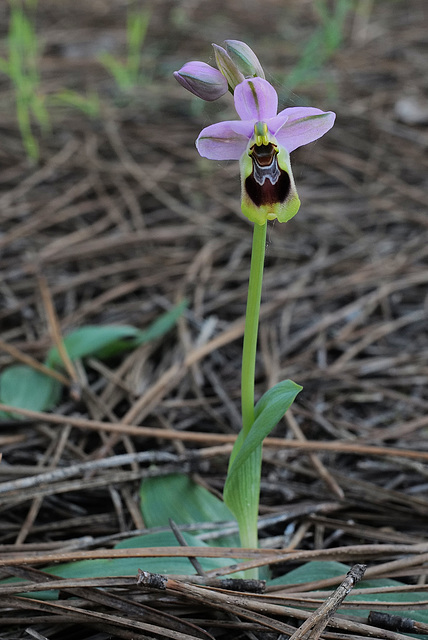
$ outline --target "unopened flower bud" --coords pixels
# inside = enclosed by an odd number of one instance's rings
[[[245,78],[235,63],[224,48],[214,44],[213,45],[216,63],[218,68],[225,78],[232,93],[237,85],[244,81]]]
[[[213,101],[219,98],[227,92],[228,88],[228,84],[226,79],[220,71],[203,62],[195,61],[185,64],[181,69],[173,74],[177,81],[187,90],[206,101]]]
[[[250,47],[243,42],[236,40],[225,40],[226,50],[232,60],[238,68],[245,78],[256,77],[260,77],[264,79],[265,75],[262,67],[257,57]]]

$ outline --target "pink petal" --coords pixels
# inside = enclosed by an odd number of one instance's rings
[[[275,116],[276,117],[270,118],[267,122],[268,128],[270,132],[274,135],[276,135],[275,131],[276,132],[286,123],[288,119],[288,115],[283,115],[283,112],[279,112],[281,113]]]
[[[234,93],[235,108],[241,120],[260,121],[265,121],[276,116],[278,105],[278,97],[274,88],[263,78],[255,77],[256,78],[247,79],[236,86]]]
[[[186,89],[204,100],[211,101],[215,100],[225,94],[228,89],[226,78],[218,70],[203,62],[193,61],[185,64],[180,70],[173,73],[177,81]]]
[[[332,112],[324,112],[318,109],[309,107],[295,107],[285,109],[279,113],[274,123],[268,122],[270,130],[273,124],[278,124],[279,128],[273,132],[279,143],[290,153],[297,148],[318,139],[331,129],[334,123],[336,115]],[[287,117],[286,121],[280,124],[280,117]]]
[[[209,159],[216,160],[239,160],[244,152],[253,133],[253,128],[252,123],[237,121],[226,121],[211,125],[203,129],[196,140],[196,146],[200,155]]]

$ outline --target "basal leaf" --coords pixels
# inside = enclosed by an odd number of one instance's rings
[[[94,356],[104,359],[134,348],[142,344],[161,337],[174,326],[178,318],[183,312],[187,303],[184,301],[155,320],[147,329],[141,330],[131,326],[124,325],[86,326],[76,329],[64,338],[64,345],[71,360]],[[50,367],[62,367],[62,362],[56,346],[48,352],[47,362]]]
[[[135,557],[122,558],[83,560],[44,567],[43,571],[59,577],[68,578],[96,578],[124,576],[137,576],[139,568],[146,571],[168,575],[195,575],[195,569],[187,557],[151,557],[147,558]],[[171,547],[180,546],[172,532],[160,532],[155,534],[149,534],[131,537],[122,541],[115,545],[114,549],[124,549],[158,547]],[[205,571],[230,565],[231,560],[224,558],[206,558],[197,558]],[[45,591],[27,593],[27,596],[42,599],[57,599],[58,591]],[[207,547],[209,546],[193,535],[183,532],[183,536],[189,546]],[[15,577],[0,581],[0,584],[9,584],[19,582]]]
[[[71,360],[73,360],[98,355],[101,351],[118,343],[124,344],[124,340],[133,347],[135,338],[140,334],[139,330],[131,326],[112,325],[102,326],[96,326],[88,325],[75,330],[65,337],[63,343]],[[52,367],[62,367],[62,361],[56,346],[49,351],[47,358],[47,363]]]
[[[160,338],[174,327],[178,319],[183,313],[187,306],[187,301],[184,300],[169,311],[163,314],[152,323],[147,329],[140,331],[136,341],[138,345]]]
[[[398,592],[390,591],[381,593],[355,594],[352,591],[346,599],[342,608],[338,610],[338,613],[351,616],[356,616],[367,619],[370,610],[380,611],[385,610],[388,614],[411,618],[419,622],[428,623],[428,608],[420,609],[413,608],[423,601],[428,600],[428,594],[424,592]],[[269,585],[282,585],[301,584],[338,576],[345,576],[351,568],[347,565],[333,561],[314,561],[305,564],[277,578],[269,580]],[[359,582],[357,588],[403,587],[404,583],[391,579],[372,579]],[[376,607],[347,609],[346,604],[350,602],[365,602],[363,601],[377,602]],[[394,610],[382,608],[382,603],[398,603],[406,605],[405,609]],[[428,640],[428,635],[417,635],[420,640]]]
[[[299,584],[321,580],[347,574],[350,569],[349,565],[334,561],[313,561],[307,563],[276,578],[269,580],[269,585],[282,585]]]
[[[171,474],[171,475],[145,479],[141,484],[140,490],[141,508],[144,521],[148,527],[169,526],[169,518],[178,524],[213,523],[213,530],[217,529],[219,522],[234,521],[233,515],[224,503],[206,489],[192,480],[189,476],[182,474]],[[211,544],[217,546],[239,546],[239,539],[237,535],[215,539]]]
[[[61,393],[62,385],[56,380],[26,365],[14,365],[4,370],[0,376],[0,402],[23,409],[28,409],[36,411],[43,411],[51,409],[58,401]]]
[[[193,575],[196,571],[187,557],[163,557],[137,558],[122,558],[87,560],[83,560],[45,568],[45,572],[51,572],[58,576],[70,578],[79,577],[102,577],[128,575],[137,575],[139,568],[153,573],[170,574]],[[176,546],[180,546],[173,533],[168,531],[131,537],[121,541],[113,547],[116,549],[123,549]],[[229,565],[231,559],[199,558],[204,570],[208,570]],[[209,546],[193,535],[183,532],[183,536],[189,546],[197,546],[204,547]]]

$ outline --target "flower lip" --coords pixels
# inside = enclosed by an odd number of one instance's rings
[[[278,153],[277,145],[273,143],[269,142],[268,143],[259,145],[256,142],[250,149],[249,154],[253,162],[253,166],[252,177],[258,185],[263,186],[268,179],[273,187],[281,176],[281,172],[276,157]]]

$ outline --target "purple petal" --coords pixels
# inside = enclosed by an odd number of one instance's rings
[[[237,121],[226,121],[211,125],[203,129],[196,140],[196,146],[200,155],[209,159],[216,160],[239,160],[242,155],[245,151],[249,140],[252,137],[253,129],[252,123]]]
[[[266,80],[257,77],[245,80],[236,87],[234,93],[235,108],[241,120],[260,121],[265,121],[276,116],[278,105],[278,97],[274,88]]]
[[[334,123],[336,115],[332,112],[324,112],[318,109],[309,107],[294,107],[285,109],[279,113],[274,122],[269,122],[268,125],[273,132],[279,143],[290,153],[297,148],[318,139],[331,129]],[[280,125],[276,131],[271,128],[274,123]],[[286,121],[280,124],[280,118],[288,117]]]
[[[269,131],[274,135],[276,135],[276,132],[286,123],[288,119],[288,115],[283,115],[284,112],[280,112],[279,114],[274,117],[269,119],[267,123]]]
[[[207,101],[213,101],[225,94],[228,89],[227,80],[218,70],[203,62],[194,61],[185,64],[181,69],[173,74],[177,81],[187,90],[201,98]]]

